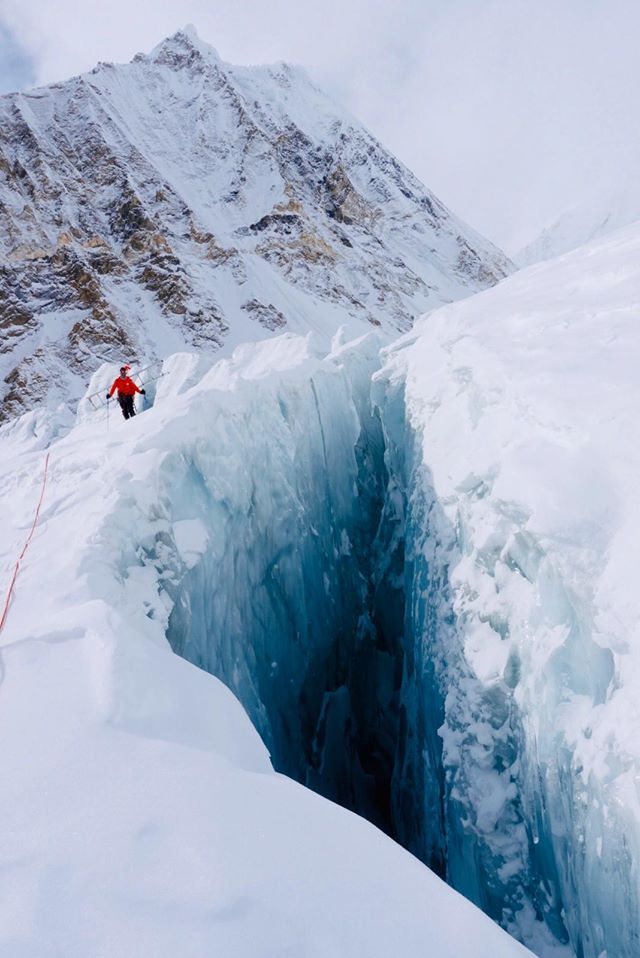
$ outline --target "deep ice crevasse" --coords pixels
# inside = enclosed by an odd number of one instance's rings
[[[375,581],[373,544],[382,511],[384,492],[383,442],[379,421],[369,408],[368,385],[377,361],[377,344],[373,341],[339,353],[307,377],[284,378],[273,387],[244,390],[248,400],[240,413],[226,417],[213,443],[164,462],[164,498],[173,526],[184,521],[181,508],[202,525],[209,546],[173,591],[168,637],[176,652],[224,679],[240,698],[270,749],[276,768],[362,813],[387,830],[391,829],[390,785],[397,736],[402,616],[402,593]],[[231,488],[220,474],[222,462],[226,473],[240,477]],[[149,557],[160,566],[167,564],[164,548]],[[375,614],[385,592],[385,616]]]
[[[164,428],[157,494],[133,503],[125,525],[145,530],[142,555],[130,557],[159,584],[169,617],[168,636],[180,653],[223,678],[241,699],[281,769],[373,819],[542,955],[568,954],[560,943],[569,936],[577,954],[597,958],[603,950],[633,958],[636,936],[634,828],[609,798],[607,778],[582,779],[572,745],[538,707],[541,694],[548,708],[561,709],[566,688],[584,701],[584,729],[604,697],[611,678],[611,655],[590,641],[585,610],[558,566],[508,503],[493,500],[491,475],[473,476],[448,500],[436,494],[422,442],[420,408],[408,405],[404,375],[391,362],[382,373],[372,339],[315,357],[306,342],[290,337],[286,351],[278,341],[242,353],[242,362],[222,362],[202,380],[207,389],[219,388],[215,402],[197,387]],[[532,688],[532,634],[558,643],[542,687]]]
[[[175,651],[224,680],[241,700],[269,748],[276,768],[369,818],[399,840],[515,934],[550,954],[566,936],[554,856],[530,813],[523,774],[527,761],[522,717],[512,695],[520,665],[515,659],[504,665],[509,679],[498,683],[476,673],[467,659],[449,573],[461,536],[444,517],[420,454],[416,433],[407,420],[403,390],[378,378],[371,404],[371,379],[380,362],[373,339],[342,349],[309,368],[240,384],[237,397],[222,397],[209,436],[180,446],[162,462],[158,518],[163,530],[146,550],[145,562],[155,567],[171,605],[167,635]]]

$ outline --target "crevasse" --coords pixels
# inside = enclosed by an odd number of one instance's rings
[[[375,341],[338,352],[309,375],[282,376],[269,386],[246,387],[244,411],[226,417],[224,432],[225,448],[204,446],[165,464],[167,503],[183,504],[191,522],[196,514],[206,531],[209,544],[198,562],[175,584],[168,636],[175,651],[223,679],[239,697],[269,748],[276,768],[365,816],[393,834],[393,804],[402,793],[402,769],[394,767],[399,753],[403,610],[401,537],[393,533],[401,524],[385,503],[386,474],[382,431],[378,415],[369,406],[369,381],[377,361]],[[211,492],[211,478],[223,468],[229,477],[228,495]],[[373,547],[383,517],[390,548],[376,551]],[[183,519],[173,506],[173,524]]]
[[[171,520],[148,549],[147,561],[156,564],[172,606],[167,635],[176,652],[223,679],[241,700],[269,748],[276,768],[378,824],[540,955],[598,956],[613,938],[603,914],[595,931],[572,897],[585,887],[577,850],[564,837],[573,826],[574,799],[554,774],[515,696],[523,663],[512,654],[499,681],[478,674],[464,648],[471,626],[451,576],[464,554],[464,526],[451,523],[437,496],[420,445],[420,431],[407,414],[403,385],[380,373],[377,343],[369,339],[335,349],[329,357],[237,383],[234,396],[221,392],[209,438],[183,444],[163,462],[159,510]],[[509,621],[491,620],[494,633],[508,635]]]
[[[571,955],[554,856],[546,833],[536,831],[529,810],[523,775],[527,751],[522,719],[512,693],[518,678],[518,661],[508,661],[501,681],[488,680],[474,671],[465,650],[468,628],[452,573],[464,555],[464,527],[452,524],[440,502],[423,455],[421,429],[406,408],[405,383],[382,371],[373,380],[373,400],[381,415],[385,435],[386,457],[393,487],[401,491],[405,511],[403,587],[406,607],[404,631],[405,673],[400,697],[409,726],[419,731],[404,762],[413,766],[423,801],[420,833],[403,830],[398,835],[420,859],[440,867],[448,882],[540,955]],[[508,622],[492,622],[494,630],[508,632]]]

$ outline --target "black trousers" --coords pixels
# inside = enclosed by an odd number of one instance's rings
[[[134,395],[125,395],[119,394],[118,399],[124,419],[128,419],[135,416],[134,399]]]

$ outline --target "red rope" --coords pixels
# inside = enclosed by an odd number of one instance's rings
[[[38,520],[45,492],[47,479],[49,459],[50,454],[48,452],[45,459],[42,488],[31,528],[22,550],[16,562],[6,598],[4,607],[0,621],[0,632],[2,631],[7,617],[10,604],[15,584],[20,568],[21,563],[26,553],[34,533]]]

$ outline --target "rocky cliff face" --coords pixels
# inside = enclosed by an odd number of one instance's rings
[[[286,328],[330,336],[339,325],[378,327],[389,334],[408,328],[418,313],[497,282],[511,266],[500,252],[458,220],[364,129],[320,93],[301,72],[286,65],[242,69],[222,63],[214,50],[187,29],[124,66],[100,64],[91,73],[41,89],[0,98],[0,387],[4,420],[48,397],[51,402],[74,400],[100,360],[143,362],[183,348],[214,351],[242,340],[262,338]]]

